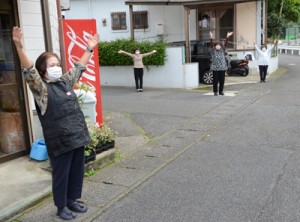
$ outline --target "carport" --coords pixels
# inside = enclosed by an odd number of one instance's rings
[[[229,5],[240,3],[244,3],[257,1],[262,2],[258,0],[130,0],[125,2],[126,5],[129,5],[130,23],[130,28],[131,38],[134,39],[133,15],[133,7],[134,5],[138,5],[173,6],[180,6],[184,8],[184,27],[185,39],[186,45],[185,43],[186,51],[185,49],[186,57],[186,62],[189,63],[190,61],[190,54],[189,41],[190,37],[189,28],[189,20],[190,10],[194,10],[199,9],[206,7],[213,7],[221,4],[221,5],[225,7]],[[265,5],[265,11],[263,21],[267,21],[266,20],[267,10],[267,8]],[[264,1],[266,5],[268,0],[261,0]],[[267,28],[264,28],[264,32],[266,33]],[[265,22],[265,26],[266,27],[266,22]]]

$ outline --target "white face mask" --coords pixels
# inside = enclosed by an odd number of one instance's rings
[[[57,66],[55,66],[47,68],[48,78],[51,82],[55,82],[60,81],[60,77],[62,76],[62,68]]]
[[[265,46],[264,48],[263,46],[262,51],[265,52],[266,50]]]
[[[221,48],[221,46],[220,45],[216,45],[215,48],[216,50],[220,50]]]
[[[137,50],[135,53],[138,54],[140,54],[140,51]]]

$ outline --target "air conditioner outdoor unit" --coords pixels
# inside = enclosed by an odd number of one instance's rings
[[[60,0],[61,10],[61,11],[65,11],[70,9],[70,0]]]

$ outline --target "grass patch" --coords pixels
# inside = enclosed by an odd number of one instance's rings
[[[281,67],[279,67],[275,72],[271,73],[271,77],[270,75],[271,78],[276,78],[280,77],[280,76],[285,74],[288,70],[288,69]]]
[[[202,91],[208,91],[212,89],[212,85],[202,85],[204,86],[199,86],[198,88],[194,88],[191,90]]]
[[[117,162],[121,161],[123,158],[122,159],[120,151],[118,147],[115,147],[115,156],[114,161]]]

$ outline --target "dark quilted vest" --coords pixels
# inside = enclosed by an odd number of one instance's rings
[[[88,144],[90,141],[90,137],[84,117],[79,105],[76,94],[70,85],[65,82],[61,81],[59,82],[46,84],[48,93],[48,103],[46,113],[42,116],[39,108],[36,103],[37,112],[42,126],[46,145],[49,157],[53,157],[57,156],[61,154]]]

